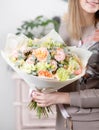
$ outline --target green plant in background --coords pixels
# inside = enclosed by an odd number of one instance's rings
[[[54,29],[58,32],[60,24],[60,18],[56,16],[51,19],[47,18],[43,16],[37,16],[34,20],[30,20],[24,21],[22,25],[18,28],[17,27],[17,31],[16,35],[23,34],[27,36],[28,37],[33,39],[34,38],[41,38],[51,31],[53,29]]]

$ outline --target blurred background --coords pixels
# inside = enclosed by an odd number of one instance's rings
[[[36,36],[37,37],[41,37],[50,31],[50,29],[55,28],[58,32],[58,28],[61,21],[61,18],[67,10],[67,4],[66,0],[0,0],[0,52],[4,47],[6,42],[6,38],[8,33],[16,33],[18,34],[23,33],[28,36],[32,38]],[[12,78],[12,74],[11,70],[9,70],[7,65],[1,56],[0,54],[0,130],[15,130],[16,128],[15,108],[14,106],[15,96],[15,85],[16,85],[13,79]],[[37,32],[39,24],[44,27],[39,27],[39,30],[40,34]],[[28,29],[31,25],[31,29],[26,32],[26,26]],[[42,35],[42,28],[45,29]],[[42,22],[44,23],[42,24],[38,22],[40,20]],[[36,25],[34,24],[36,21]],[[34,27],[34,32],[33,30]]]

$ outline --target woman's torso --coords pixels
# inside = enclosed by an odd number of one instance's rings
[[[82,41],[79,42],[78,40],[74,40],[70,39],[70,38],[67,32],[66,31],[66,27],[63,26],[66,26],[64,22],[64,24],[60,29],[60,34],[63,39],[68,45],[82,47],[86,49],[88,49],[93,52],[93,54],[90,59],[88,63],[89,71],[92,71],[93,73],[93,77],[91,77],[87,79],[82,78],[79,80],[59,90],[59,91],[68,92],[74,92],[87,89],[99,89],[99,66],[98,68],[99,64],[99,42],[92,41],[92,38],[94,33],[98,28],[99,30],[99,23],[97,24],[97,28],[95,28],[94,26],[86,27],[88,28],[84,29],[84,33],[82,37]],[[98,119],[99,121],[99,108],[87,108],[87,109],[76,107],[72,107],[65,105],[65,107],[70,115],[72,116],[73,120],[94,120]],[[97,73],[97,76],[94,75]],[[98,116],[97,114],[98,111]]]

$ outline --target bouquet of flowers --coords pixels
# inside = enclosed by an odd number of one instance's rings
[[[39,91],[50,92],[52,92],[58,90],[58,89],[71,83],[83,76],[85,72],[87,63],[90,56],[91,56],[91,52],[87,51],[87,50],[75,47],[68,47],[63,41],[59,35],[53,30],[48,34],[48,35],[41,39],[35,39],[33,40],[28,38],[24,36],[18,36],[11,34],[10,35],[7,40],[7,45],[5,51],[2,51],[2,55],[9,65],[24,79],[33,90],[36,89]],[[31,110],[34,109],[38,110],[37,111],[37,116],[38,114],[39,118],[43,115],[48,116],[48,113],[52,111],[51,110],[50,107],[48,107],[42,108],[37,106],[37,103],[32,100],[28,105]],[[14,47],[12,47],[12,43],[14,44],[15,41],[16,43]],[[86,58],[85,56],[86,53]]]

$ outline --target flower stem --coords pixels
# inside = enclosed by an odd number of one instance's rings
[[[37,115],[39,119],[43,116],[48,117],[49,117],[49,114],[50,112],[53,113],[51,108],[49,107],[41,107],[37,106],[37,102],[36,102],[32,100],[28,105],[28,108],[31,110],[36,110]]]

